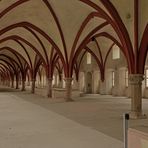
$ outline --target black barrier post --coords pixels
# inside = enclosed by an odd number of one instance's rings
[[[125,113],[123,116],[123,127],[124,141],[124,148],[128,148],[128,126],[129,114]]]

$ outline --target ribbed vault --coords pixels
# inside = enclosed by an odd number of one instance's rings
[[[146,44],[147,31],[146,26],[148,22],[142,21],[145,23],[139,33],[141,37],[144,41],[141,42],[141,46],[137,45],[136,33],[134,37],[132,33],[134,30],[134,20],[130,20],[127,24],[128,13],[132,18],[134,15],[134,7],[126,9],[127,13],[123,10],[130,5],[134,5],[134,1],[122,0],[119,1],[115,0],[60,0],[10,0],[2,0],[0,3],[0,49],[5,50],[5,52],[0,50],[0,55],[3,62],[6,67],[2,66],[1,72],[4,69],[8,70],[12,62],[18,71],[25,71],[26,75],[29,72],[34,80],[41,64],[45,69],[47,78],[51,78],[55,67],[59,72],[64,71],[65,77],[72,77],[74,71],[79,72],[80,62],[86,51],[91,53],[96,60],[102,76],[101,77],[104,81],[104,73],[106,60],[114,44],[116,44],[122,51],[125,56],[130,73],[143,73],[143,68],[138,67],[144,67],[145,59],[144,55],[141,51],[147,52],[147,42]],[[147,2],[142,2],[141,5],[142,5]]]

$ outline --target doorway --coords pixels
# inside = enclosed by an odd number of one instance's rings
[[[86,79],[86,93],[90,94],[91,92],[92,94],[92,73],[91,72],[87,72]]]

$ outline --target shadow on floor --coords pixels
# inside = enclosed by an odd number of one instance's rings
[[[119,108],[115,108],[113,104],[115,103],[109,99],[111,98],[106,99],[96,98],[99,96],[91,97],[84,97],[74,98],[75,102],[65,102],[64,99],[56,99],[56,100],[31,93],[27,91],[25,92],[17,92],[15,91],[11,93],[23,100],[39,106],[53,112],[63,116],[80,124],[96,130],[105,134],[109,136],[122,141],[122,112],[125,112],[125,107],[123,110],[123,103],[122,105],[119,102],[118,107]]]
[[[19,89],[9,88],[0,86],[0,92],[20,92],[20,90]]]
[[[0,88],[0,92],[7,92],[15,96],[24,101],[26,101],[39,106],[43,108],[56,113],[76,122],[80,124],[96,130],[121,141],[123,140],[122,127],[122,119],[123,113],[128,112],[129,112],[130,108],[130,99],[126,99],[122,97],[116,97],[116,98],[109,96],[98,96],[100,95],[92,96],[86,96],[82,97],[74,98],[75,102],[65,102],[64,99],[53,99],[34,94],[32,94],[28,91],[22,92],[19,90],[4,88]],[[130,121],[130,126],[133,126],[145,123],[147,124],[148,122],[147,120],[133,120],[135,121]],[[148,108],[147,110],[148,102],[144,99],[146,113],[148,113]]]

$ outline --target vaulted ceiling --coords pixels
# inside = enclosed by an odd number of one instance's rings
[[[123,48],[123,53],[127,56],[127,60],[130,64],[135,60],[132,58],[133,54],[133,46],[132,48],[134,38],[132,32],[135,30],[132,26],[134,23],[133,17],[134,13],[134,0],[72,0],[0,0],[0,55],[5,55],[13,59],[18,63],[19,63],[18,59],[15,57],[17,54],[23,66],[28,65],[29,69],[34,69],[37,61],[37,57],[42,60],[42,62],[47,69],[47,73],[51,73],[51,72],[57,61],[64,67],[65,73],[68,76],[72,75],[72,70],[73,66],[76,61],[80,61],[80,56],[84,54],[82,52],[89,47],[98,58],[100,61],[100,54],[96,52],[99,45],[103,61],[106,56],[108,51],[113,44],[117,44],[121,48]],[[145,25],[141,24],[144,26],[141,34],[143,34]],[[8,62],[11,63],[9,58]],[[142,0],[145,2],[146,0]],[[3,57],[5,60],[7,59]],[[8,64],[5,62],[7,66]]]

